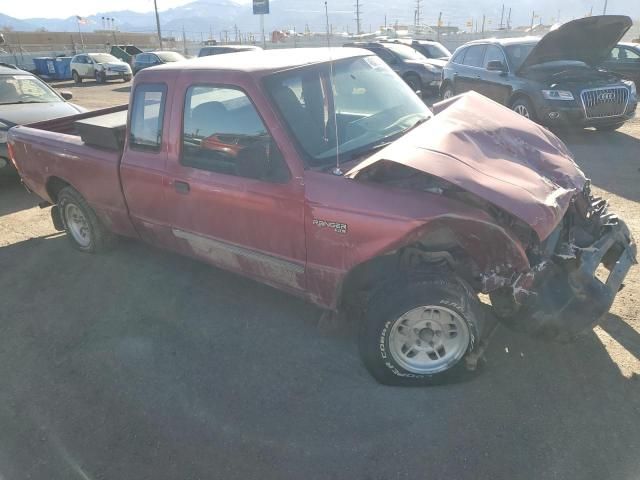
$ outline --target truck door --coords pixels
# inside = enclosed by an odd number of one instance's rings
[[[233,87],[201,84],[190,86],[181,98],[174,98],[173,130],[180,129],[181,134],[176,139],[179,146],[169,158],[165,186],[167,205],[172,232],[184,253],[197,256],[215,265],[247,275],[287,290],[302,291],[305,287],[304,189],[299,178],[294,181],[276,144],[251,100],[243,91]],[[182,111],[181,119],[177,117],[178,109]]]
[[[120,168],[122,186],[131,219],[138,233],[148,242],[167,248],[175,248],[175,242],[168,226],[168,219],[164,201],[164,191],[163,184],[166,166],[168,145],[167,138],[168,121],[164,120],[167,101],[167,85],[163,83],[138,83],[132,94],[132,103],[129,118],[129,128]]]

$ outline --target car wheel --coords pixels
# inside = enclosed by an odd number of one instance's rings
[[[420,79],[417,75],[413,74],[407,74],[404,78],[405,81],[413,91],[419,94],[422,92],[422,84]]]
[[[132,75],[125,75],[123,78],[123,82],[125,83],[131,81],[132,77]]]
[[[455,95],[453,88],[451,85],[447,85],[444,89],[442,94],[442,98],[445,100],[451,98]]]
[[[82,83],[82,79],[78,73],[78,72],[74,70],[72,73],[72,78],[75,84],[80,84]]]
[[[115,237],[103,224],[92,209],[78,191],[71,187],[65,187],[60,192],[57,200],[57,204],[68,239],[75,248],[81,251],[89,253],[96,253],[108,249],[113,243]]]
[[[106,79],[104,74],[98,71],[96,71],[95,74],[95,79],[97,83],[105,83]]]
[[[512,110],[520,115],[533,121],[536,121],[535,113],[532,106],[530,101],[523,97],[517,99],[512,103],[511,108]]]
[[[474,350],[479,344],[484,322],[484,315],[477,297],[461,281],[443,272],[441,276],[426,277],[422,279],[382,289],[368,302],[359,337],[359,350],[365,366],[378,382],[389,385],[424,385],[459,380],[468,374],[462,361],[466,354]]]
[[[596,126],[595,128],[597,131],[608,132],[614,131],[619,129],[620,128],[624,125],[624,121],[623,123],[613,124],[614,125]]]

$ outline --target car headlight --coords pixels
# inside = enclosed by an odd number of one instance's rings
[[[622,83],[629,87],[631,96],[633,96],[637,94],[637,88],[635,82],[630,80],[623,80]]]
[[[542,94],[545,99],[550,100],[574,100],[574,96],[570,91],[558,90],[542,90]]]

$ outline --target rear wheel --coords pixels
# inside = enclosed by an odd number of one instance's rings
[[[72,73],[72,78],[75,84],[80,84],[82,83],[82,79],[78,73],[78,72],[74,70]]]
[[[521,97],[515,100],[511,105],[512,110],[520,115],[533,121],[536,121],[536,117],[531,102],[527,98]]]
[[[57,204],[68,239],[74,247],[81,251],[91,253],[96,253],[108,249],[112,244],[115,238],[113,234],[106,228],[86,201],[75,189],[69,186],[62,189],[59,194]]]
[[[444,274],[438,277],[430,277],[385,289],[373,297],[368,306],[359,337],[359,348],[364,364],[379,383],[391,385],[425,385],[460,379],[466,372],[462,358],[478,346],[483,328],[483,313],[474,294],[456,278]]]

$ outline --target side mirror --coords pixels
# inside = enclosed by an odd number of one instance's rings
[[[502,61],[495,60],[488,62],[486,69],[489,71],[492,71],[505,72],[508,70]]]
[[[71,92],[67,91],[61,91],[60,94],[65,100],[70,100],[73,98],[73,94]]]

